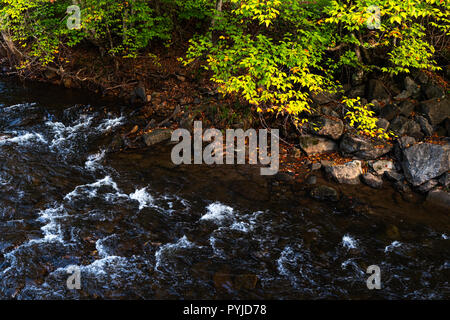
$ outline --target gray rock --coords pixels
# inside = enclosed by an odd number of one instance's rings
[[[442,122],[447,118],[450,117],[450,98],[441,100],[437,99],[428,100],[421,103],[420,108],[421,111],[430,122],[434,127]]]
[[[362,159],[367,160],[371,160],[376,159],[385,154],[389,152],[393,147],[383,142],[376,144],[362,137],[357,136],[350,134],[344,134],[340,144],[340,149],[341,153],[345,156],[355,156]]]
[[[373,162],[369,162],[369,163],[371,167],[376,173],[378,175],[382,175],[387,171],[391,171],[395,170],[394,164],[392,161],[388,160],[380,160]]]
[[[424,93],[428,100],[429,99],[442,99],[445,97],[445,93],[444,89],[439,86],[439,85],[432,82],[423,87],[423,89]]]
[[[143,137],[144,141],[147,146],[151,146],[162,142],[171,139],[171,136],[173,131],[170,129],[157,129],[149,133],[144,134]]]
[[[342,121],[342,120],[336,118],[322,117],[317,121],[315,125],[318,129],[318,130],[311,129],[316,134],[330,138],[335,140],[339,139],[342,135],[344,130],[344,125]]]
[[[363,85],[359,85],[355,87],[354,87],[349,90],[347,94],[349,98],[365,97],[365,86]]]
[[[437,186],[438,182],[436,180],[432,179],[419,186],[417,189],[420,193],[426,193],[430,191],[432,189]]]
[[[320,105],[322,104],[326,104],[328,103],[336,100],[339,99],[339,94],[326,91],[322,91],[320,92],[314,92],[310,95],[312,100],[316,103]]]
[[[406,76],[404,80],[404,86],[406,91],[410,93],[411,96],[417,96],[420,92],[420,87],[411,77],[407,76]]]
[[[383,180],[381,178],[370,173],[365,173],[367,174],[362,175],[362,181],[369,186],[373,188],[379,189],[381,188],[383,184]]]
[[[440,207],[449,209],[450,207],[450,193],[447,192],[442,190],[436,189],[429,192],[426,201],[428,204]]]
[[[300,136],[299,140],[300,146],[304,152],[305,152],[309,155],[320,153],[335,151],[337,148],[337,146],[335,142],[331,140],[325,138],[317,137],[310,135],[303,135],[305,136]]]
[[[392,131],[397,134],[401,131],[404,125],[408,120],[406,117],[399,115],[401,116],[398,116],[394,119],[391,122],[389,128],[390,131]]]
[[[135,101],[137,99],[141,100],[143,102],[148,102],[147,94],[146,93],[146,89],[144,85],[142,84],[139,85],[139,86],[135,88],[134,93],[134,95],[133,100]]]
[[[419,115],[416,115],[416,120],[420,126],[422,131],[425,135],[426,136],[431,136],[433,133],[433,128],[430,124],[427,119]]]
[[[306,179],[306,183],[312,185],[317,183],[317,177],[315,175],[311,175]]]
[[[362,173],[361,161],[355,160],[342,165],[333,165],[325,167],[325,172],[334,180],[340,183],[351,184],[359,184],[360,180],[359,178]]]
[[[445,146],[435,144],[425,143],[417,144],[403,150],[403,156],[402,165],[406,178],[412,185],[416,186],[420,185],[429,180],[439,176],[450,169],[450,144],[443,145]]]
[[[398,131],[399,136],[400,135],[405,135],[413,137],[420,140],[424,136],[421,130],[421,126],[418,123],[411,119],[408,119]]]
[[[415,110],[415,104],[410,101],[405,101],[400,105],[399,110],[400,108],[400,114],[405,116],[408,117],[412,114],[411,113]]]
[[[311,166],[311,170],[314,171],[320,170],[322,166],[321,163],[313,163]]]
[[[408,98],[411,97],[412,93],[410,91],[404,90],[402,92],[394,97],[395,100],[403,100]]]
[[[380,118],[377,122],[377,127],[381,128],[385,130],[387,130],[390,124],[391,123],[387,120],[383,118]]]
[[[385,86],[382,81],[374,79],[370,79],[367,85],[367,90],[369,101],[373,99],[382,100],[391,98],[390,97],[389,93],[386,89]]]
[[[334,201],[334,202],[339,200],[339,195],[337,191],[334,188],[323,185],[321,185],[316,187],[311,190],[310,195],[313,198],[317,200],[326,201]]]
[[[394,118],[400,114],[400,108],[397,106],[393,104],[388,104],[381,109],[380,113],[380,117],[381,117],[389,121],[393,120]]]
[[[450,173],[446,172],[448,173],[443,174],[439,179],[439,183],[445,187],[448,187],[450,184]]]
[[[395,171],[385,171],[383,175],[387,180],[394,182],[399,182],[403,180],[404,179],[403,175]]]

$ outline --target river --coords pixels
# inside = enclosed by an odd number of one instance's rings
[[[340,187],[360,192],[369,204],[366,210],[353,210],[351,196],[339,204],[318,202],[307,197],[304,192],[280,187],[259,176],[259,169],[243,166],[174,166],[170,160],[170,146],[115,153],[105,152],[115,132],[128,121],[130,110],[82,92],[37,84],[24,85],[4,79],[0,87],[0,299],[328,299],[354,299],[377,298],[400,299],[448,299],[450,295],[449,214],[430,211],[417,202],[404,202],[391,190],[373,191],[364,187]],[[382,290],[368,290],[366,268],[377,264],[381,271]],[[70,265],[80,266],[81,290],[69,290],[66,285]]]

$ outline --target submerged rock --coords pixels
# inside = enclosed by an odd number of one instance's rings
[[[426,201],[429,204],[436,206],[445,208],[450,209],[450,193],[442,190],[436,189],[429,192]]]
[[[421,144],[417,144],[403,150],[403,157],[402,166],[407,180],[414,186],[418,186],[429,180],[439,176],[450,169],[450,144],[443,145],[445,146],[435,144],[425,143]]]
[[[362,137],[357,136],[349,134],[344,134],[340,144],[340,148],[341,152],[344,156],[355,156],[364,160],[371,160],[376,159],[385,154],[389,152],[393,147],[383,142],[375,143]]]
[[[337,201],[339,200],[339,196],[337,191],[333,188],[328,186],[322,185],[320,185],[311,190],[310,195],[313,199],[324,201],[324,200],[331,201]]]
[[[361,161],[355,160],[342,165],[333,165],[325,167],[325,172],[334,180],[340,183],[351,184],[358,184],[360,181],[359,177],[362,173]]]
[[[300,137],[300,146],[304,152],[305,152],[309,155],[326,152],[335,151],[337,147],[336,143],[333,141],[325,138],[317,137],[310,135],[305,135]]]

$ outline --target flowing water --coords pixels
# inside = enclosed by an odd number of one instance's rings
[[[376,192],[364,187],[353,189],[363,197],[366,210],[355,210],[358,202],[349,197],[339,204],[321,203],[307,198],[302,190],[284,186],[259,176],[259,170],[242,166],[173,166],[170,160],[170,146],[162,146],[145,151],[110,153],[105,151],[114,134],[128,120],[127,110],[96,99],[82,92],[37,85],[27,87],[5,80],[0,86],[0,299],[84,299],[88,298],[205,299],[238,298],[252,299],[365,298],[446,299],[450,296],[449,218],[446,212],[431,211],[418,202],[405,202],[389,189]],[[367,267],[374,264],[381,268],[382,289],[371,291],[366,288]],[[69,290],[66,285],[71,264],[81,269],[81,290]]]

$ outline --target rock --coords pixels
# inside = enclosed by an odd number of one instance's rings
[[[333,141],[325,138],[317,137],[310,135],[303,135],[305,136],[300,136],[299,140],[300,146],[304,152],[305,152],[309,155],[326,152],[335,151],[337,147],[336,143]]]
[[[397,226],[393,225],[388,225],[386,229],[386,235],[389,239],[394,240],[399,240],[401,235],[400,236],[400,232]]]
[[[420,106],[421,106],[420,110],[430,122],[434,126],[438,125],[449,117],[450,117],[450,98],[441,100],[437,99],[428,100],[422,102]]]
[[[407,193],[411,193],[411,190],[409,186],[406,181],[395,181],[394,184],[394,189],[395,189],[399,192],[403,194]]]
[[[167,129],[157,129],[153,131],[145,134],[143,136],[144,141],[147,146],[151,146],[167,140],[171,139],[172,131],[173,130]]]
[[[450,185],[450,173],[446,172],[448,173],[443,174],[439,179],[439,182],[442,186],[447,187]]]
[[[351,81],[352,85],[356,86],[362,84],[364,80],[364,71],[360,69],[361,70],[355,71],[357,72],[352,73],[351,77]]]
[[[285,172],[279,172],[274,176],[274,180],[275,179],[282,182],[289,182],[293,180],[294,178],[292,174]]]
[[[410,93],[410,96],[417,97],[420,92],[420,87],[411,77],[407,76],[406,76],[404,80],[404,87],[407,92]]]
[[[63,79],[62,82],[65,88],[72,88],[74,86],[73,82],[71,78],[66,77],[66,78]]]
[[[316,103],[320,105],[322,104],[326,104],[328,103],[336,100],[339,99],[339,94],[337,93],[333,93],[326,91],[323,91],[319,92],[312,92],[311,95],[310,94],[312,100]]]
[[[427,99],[442,99],[445,97],[445,93],[444,89],[439,86],[439,85],[432,82],[430,82],[430,83],[423,87],[424,91],[423,89],[425,95]]]
[[[421,126],[418,123],[411,119],[408,119],[398,131],[399,136],[400,135],[407,135],[419,140],[424,136],[421,130]]]
[[[415,109],[415,104],[410,101],[405,101],[400,105],[399,110],[400,110],[400,114],[408,118]]]
[[[318,109],[320,109],[320,113],[326,116],[329,116],[335,118],[339,118],[339,114],[331,108],[326,106],[322,106]]]
[[[379,189],[381,188],[383,184],[383,180],[381,178],[370,173],[365,173],[367,174],[362,175],[362,179],[364,183],[373,188]]]
[[[46,79],[51,80],[52,80],[58,77],[58,75],[55,71],[47,69],[46,71],[45,69],[44,75]]]
[[[389,130],[395,132],[393,133],[399,134],[405,124],[408,120],[406,117],[399,115],[401,116],[398,116],[390,123]]]
[[[380,161],[370,162],[369,163],[371,167],[376,173],[378,175],[382,175],[387,171],[391,171],[395,170],[394,164],[392,161],[388,160],[378,160]]]
[[[450,207],[450,193],[447,192],[442,190],[436,189],[429,192],[426,201],[428,204],[432,205],[449,209]]]
[[[374,79],[370,79],[367,86],[367,91],[369,100],[375,99],[380,100],[388,99],[391,97],[390,96],[384,85],[382,81]]]
[[[322,166],[321,163],[313,163],[311,166],[311,171],[315,171],[320,170]]]
[[[123,138],[120,134],[116,134],[113,138],[109,146],[108,147],[108,152],[116,152],[118,151],[125,146],[125,143]]]
[[[359,177],[362,173],[361,161],[355,160],[342,165],[333,165],[325,167],[325,171],[331,178],[340,183],[351,184],[358,184],[360,181]]]
[[[388,171],[390,170],[383,172],[383,176],[388,180],[394,182],[399,182],[403,180],[403,175],[395,171]]]
[[[412,93],[410,91],[404,90],[402,92],[394,97],[395,100],[403,100],[408,98],[411,97]]]
[[[443,145],[445,146],[435,144],[425,143],[417,144],[403,150],[403,156],[402,165],[406,178],[412,185],[416,186],[420,185],[429,180],[439,176],[450,169],[450,144]]]
[[[337,140],[340,138],[343,133],[344,129],[344,125],[342,121],[342,120],[336,118],[322,117],[315,125],[318,129],[319,130],[312,129],[312,132],[319,135],[327,137],[332,139]]]
[[[349,90],[347,94],[349,98],[354,98],[361,97],[365,96],[365,86],[363,85],[359,85],[355,87],[354,87]]]
[[[387,120],[383,118],[379,118],[381,119],[378,119],[377,124],[376,122],[377,127],[382,128],[382,129],[387,130],[390,124],[391,123]]]
[[[312,185],[317,183],[317,177],[315,175],[311,175],[306,179],[306,183]]]
[[[418,187],[417,190],[422,193],[426,193],[433,189],[433,188],[437,186],[438,182],[437,181],[432,179],[426,182]]]
[[[400,114],[400,108],[393,104],[388,104],[381,109],[380,113],[380,117],[381,117],[389,121],[393,120],[394,118]]]
[[[362,159],[367,160],[371,160],[376,159],[381,156],[389,152],[393,147],[383,142],[375,143],[368,140],[368,139],[350,134],[344,134],[340,144],[340,149],[341,153],[345,156],[355,156]]]
[[[313,199],[324,201],[333,201],[335,202],[339,200],[339,196],[337,191],[334,188],[323,185],[320,185],[311,190],[310,195]]]
[[[145,87],[143,84],[139,84],[139,86],[134,89],[132,100],[137,101],[135,100],[140,100],[143,102],[148,102],[147,97],[147,95]]]
[[[430,124],[427,119],[422,116],[418,115],[415,116],[416,120],[420,126],[422,131],[423,132],[425,136],[431,136],[433,133],[433,128]]]

